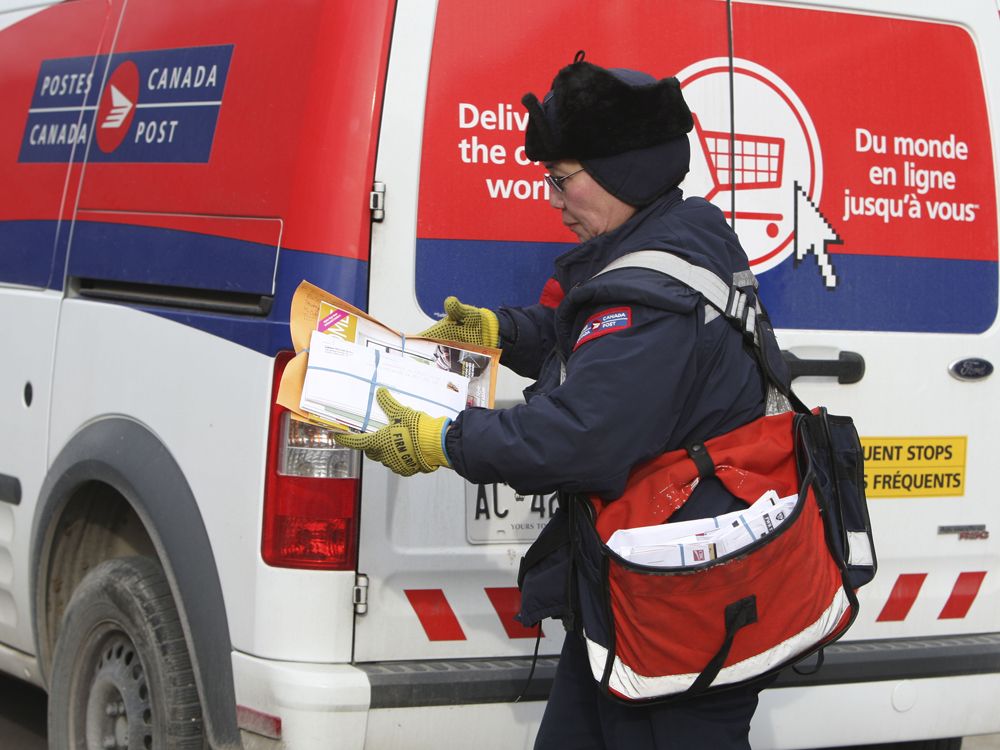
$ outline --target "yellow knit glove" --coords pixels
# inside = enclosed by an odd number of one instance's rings
[[[389,418],[389,425],[369,434],[335,433],[334,438],[340,446],[362,450],[368,458],[381,462],[392,471],[402,476],[409,476],[417,472],[429,473],[441,466],[451,467],[444,450],[444,433],[451,420],[446,417],[434,418],[427,414],[405,406],[396,401],[386,388],[379,388],[376,394],[377,403]]]
[[[474,344],[495,348],[499,345],[499,322],[495,313],[486,308],[480,308],[461,303],[455,296],[449,296],[444,303],[446,317],[419,334],[419,336]]]

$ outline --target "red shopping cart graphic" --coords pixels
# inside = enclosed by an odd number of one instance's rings
[[[782,181],[785,139],[776,137],[728,132],[703,129],[697,115],[693,115],[694,126],[708,165],[713,186],[704,199],[710,200],[723,189],[746,190],[780,188]],[[750,212],[736,211],[735,218],[773,222],[767,229],[770,236],[776,236],[778,229],[775,223],[783,218],[780,213]],[[724,212],[727,218],[733,218],[734,213]]]

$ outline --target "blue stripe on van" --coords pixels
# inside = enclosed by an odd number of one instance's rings
[[[991,326],[998,312],[998,262],[836,254],[831,256],[839,280],[836,289],[825,289],[814,258],[809,257],[796,267],[792,258],[759,276],[762,297],[777,328],[801,329],[960,333],[981,333]],[[522,305],[534,303],[551,272],[553,258],[572,246],[560,243],[534,243],[417,239],[416,293],[421,308],[430,315],[441,310],[444,298],[452,293],[468,303],[494,308],[503,305]]]
[[[503,306],[524,306],[537,303],[544,284],[552,274],[554,258],[574,247],[572,243],[542,243],[425,239],[416,240],[416,296],[421,309],[430,316],[443,311],[443,300],[450,295],[457,295],[463,302],[493,309]]]
[[[302,280],[306,280],[361,309],[367,309],[368,262],[325,254],[286,249],[281,249],[274,304],[268,316],[259,318],[175,309],[140,308],[150,312],[221,337],[269,356],[292,348],[288,323],[291,300],[295,290]]]
[[[57,221],[0,221],[0,283],[8,283],[38,287],[47,287],[52,276],[53,256],[57,227]],[[57,288],[61,288],[61,280]]]
[[[277,251],[277,246],[190,232],[142,226],[101,222],[77,221],[74,227],[69,266],[69,276],[107,280],[269,295],[272,291]]]
[[[71,273],[94,278],[267,294],[271,293],[274,247],[229,238],[164,229],[78,221],[74,229]],[[144,310],[219,336],[270,356],[291,346],[288,323],[292,295],[303,278],[361,308],[367,307],[368,262],[287,248],[280,251],[272,309],[266,318],[140,306]],[[0,221],[0,283],[63,289],[64,248],[53,258],[57,221]],[[68,227],[64,223],[60,245],[64,245]]]
[[[998,262],[883,256],[831,255],[838,280],[837,286],[830,291],[823,286],[815,259],[809,256],[796,267],[792,258],[759,276],[761,293],[776,328],[978,334],[985,331],[995,322],[998,306]]]

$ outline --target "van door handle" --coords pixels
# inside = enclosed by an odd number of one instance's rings
[[[837,359],[806,359],[798,357],[790,351],[782,350],[782,354],[789,368],[792,380],[804,376],[837,377],[838,384],[849,384],[858,382],[863,378],[865,371],[865,361],[860,354],[850,351],[840,351]]]

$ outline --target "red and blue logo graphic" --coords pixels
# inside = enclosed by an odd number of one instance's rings
[[[127,59],[121,63],[110,76],[98,106],[95,128],[97,144],[103,153],[112,153],[120,146],[129,130],[135,114],[135,108],[138,101],[139,85],[139,73],[135,63]]]
[[[631,307],[617,307],[600,312],[590,317],[584,325],[574,346],[574,351],[584,343],[609,333],[626,329],[631,326]]]
[[[19,154],[20,162],[66,162],[71,161],[151,163],[204,163],[209,159],[231,59],[233,45],[213,46],[133,52],[42,61],[38,75]],[[94,81],[106,75],[105,84],[99,88]]]
[[[615,34],[608,35],[601,15],[572,13],[572,0],[554,0],[549,4],[567,9],[563,31],[574,38],[601,40],[598,65],[626,65],[659,77],[677,76],[694,119],[690,171],[680,186],[687,198],[702,197],[718,207],[739,237],[775,327],[785,329],[965,333],[980,334],[994,326],[998,311],[997,153],[976,40],[958,26],[867,14],[816,12],[766,3],[734,3],[731,32],[741,39],[740,58],[727,57],[715,2],[684,3],[688,33],[677,33],[664,45],[663,28],[674,8],[668,2],[618,8]],[[552,207],[541,165],[524,156],[526,112],[518,103],[523,91],[545,92],[551,81],[545,74],[567,64],[562,51],[512,59],[512,47],[549,50],[545,23],[527,28],[505,3],[470,16],[461,0],[439,0],[424,122],[416,246],[416,297],[429,314],[449,295],[486,308],[534,304],[558,257],[575,246]],[[867,44],[813,55],[815,38],[866,39]],[[887,48],[899,52],[891,66],[884,65]],[[949,91],[949,106],[940,106],[942,86]]]

